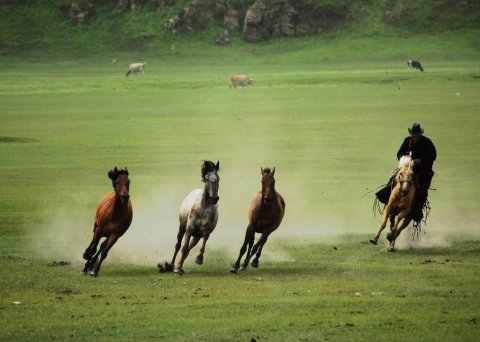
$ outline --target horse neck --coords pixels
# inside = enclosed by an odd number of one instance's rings
[[[113,202],[112,207],[114,211],[126,211],[128,208],[128,201],[124,204],[121,203],[121,199],[119,194],[114,191]]]
[[[268,208],[273,208],[280,207],[278,199],[278,196],[276,191],[274,187],[271,191],[271,200],[272,202]],[[260,205],[261,207],[265,206],[263,199],[263,195],[261,191],[261,193],[262,195],[260,199]]]
[[[276,203],[278,202],[276,201],[278,197],[277,194],[276,189],[275,191],[275,187],[274,186],[271,193],[272,197],[272,200],[275,200],[275,204]]]
[[[202,207],[207,207],[210,202],[210,197],[208,189],[208,183],[206,182],[203,190],[202,199]]]
[[[273,186],[271,190],[271,193],[272,199],[276,200],[278,196],[277,197],[277,193],[275,189],[275,186]]]

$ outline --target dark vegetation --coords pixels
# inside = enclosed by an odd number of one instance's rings
[[[194,39],[214,43],[217,36],[227,30],[233,41],[257,42],[284,36],[299,36],[330,33],[334,30],[359,35],[385,34],[392,35],[406,35],[480,28],[480,2],[476,0],[426,0],[422,1],[388,0],[203,0],[68,0],[51,1],[31,0],[0,0],[0,53],[7,54],[36,50],[64,53],[69,51],[87,53],[116,50],[139,49],[155,49],[170,46],[172,42],[187,36]],[[169,19],[175,19],[175,29],[167,28]]]

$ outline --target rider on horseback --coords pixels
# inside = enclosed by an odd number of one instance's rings
[[[433,143],[430,139],[423,135],[424,131],[418,123],[413,123],[412,128],[408,128],[410,135],[405,138],[397,153],[397,160],[403,156],[411,153],[411,157],[414,162],[414,172],[418,177],[418,188],[414,207],[410,215],[415,223],[419,224],[423,217],[422,209],[426,203],[428,195],[428,190],[430,186],[434,173],[432,169],[433,163],[436,158],[436,149]],[[388,202],[395,178],[395,174],[384,187],[375,194],[380,202],[387,204]]]

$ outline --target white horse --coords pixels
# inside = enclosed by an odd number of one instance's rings
[[[204,189],[196,189],[190,192],[183,200],[179,211],[179,230],[177,236],[177,242],[175,246],[175,251],[171,263],[159,263],[158,265],[160,272],[167,272],[172,271],[180,275],[184,275],[183,264],[191,249],[203,238],[203,242],[198,255],[194,261],[199,265],[203,264],[203,256],[208,238],[215,228],[218,220],[218,203],[219,198],[218,193],[220,176],[218,175],[219,167],[219,161],[216,165],[211,161],[204,161],[201,170],[202,180],[205,184]],[[184,239],[181,258],[177,265],[174,264],[178,251],[180,250],[182,238]]]

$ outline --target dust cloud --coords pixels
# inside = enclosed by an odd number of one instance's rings
[[[134,211],[132,226],[110,251],[108,258],[111,262],[145,265],[155,265],[159,262],[171,260],[178,230],[178,211],[181,201],[194,187],[187,184],[177,183],[173,184],[162,184],[146,192],[138,191],[132,186],[131,195]],[[293,260],[286,252],[276,246],[275,240],[290,240],[300,244],[315,241],[323,243],[334,240],[344,234],[358,234],[360,240],[366,240],[377,231],[381,217],[371,215],[369,202],[357,212],[341,215],[334,213],[326,203],[319,203],[319,210],[312,210],[315,204],[308,204],[300,192],[296,191],[298,184],[284,181],[287,176],[277,169],[277,188],[286,199],[286,214],[280,227],[271,236],[262,255],[263,261],[274,262]],[[52,209],[45,206],[45,222],[31,229],[31,245],[40,257],[58,261],[64,260],[80,265],[84,263],[82,255],[92,238],[93,223],[96,206],[101,197],[93,198],[91,194],[78,194],[65,196],[65,207]],[[219,195],[219,221],[206,246],[205,261],[210,255],[221,256],[227,265],[236,260],[240,248],[243,242],[247,221],[247,211],[251,200],[260,187],[260,169],[256,166],[244,168],[231,166],[222,168]],[[460,216],[454,209],[446,210],[440,206],[434,207],[425,227],[418,237],[413,240],[411,228],[405,230],[396,245],[398,249],[442,247],[447,247],[459,239],[479,239],[480,233],[472,217]],[[198,250],[198,245],[186,261],[191,263]],[[381,237],[384,242],[388,226]],[[196,187],[202,187],[203,183],[199,181]]]

